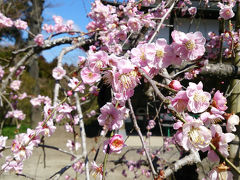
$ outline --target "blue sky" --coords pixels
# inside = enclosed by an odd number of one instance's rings
[[[53,22],[52,17],[54,15],[62,16],[64,20],[73,20],[75,23],[77,28],[82,31],[86,32],[86,26],[91,20],[87,17],[87,13],[90,12],[91,4],[92,0],[48,0],[44,2],[46,2],[46,6],[50,5],[50,7],[45,9],[43,13],[44,21],[43,23],[52,24],[54,24],[54,20]],[[63,60],[64,63],[76,64],[79,55],[84,55],[84,54],[80,49],[66,55]],[[48,60],[46,61],[51,61],[57,56],[58,56],[61,50],[64,46],[59,46],[43,52],[43,56]]]

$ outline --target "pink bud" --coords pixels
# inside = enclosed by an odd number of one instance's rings
[[[169,87],[175,90],[179,90],[183,87],[182,86],[178,80],[173,80],[169,83]]]
[[[87,99],[84,97],[82,97],[81,100],[84,101]]]
[[[67,90],[67,95],[69,96],[73,96],[71,95],[73,94],[71,90],[69,90],[68,92]]]

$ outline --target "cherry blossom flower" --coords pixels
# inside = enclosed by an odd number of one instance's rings
[[[191,83],[190,81],[189,85],[186,90],[187,97],[189,98],[188,104],[187,109],[188,107],[188,111],[195,113],[200,113],[204,111],[209,107],[210,103],[211,97],[210,93],[206,92],[205,92],[202,90],[203,86],[202,82],[197,83],[199,84]]]
[[[114,152],[117,153],[121,153],[122,148],[125,146],[124,141],[122,135],[118,134],[115,134],[114,136],[104,142],[103,152],[105,153],[109,153],[110,154]]]
[[[71,125],[70,126],[68,122],[67,124],[66,122],[65,127],[66,132],[71,132],[72,134],[73,130],[73,129]]]
[[[81,77],[84,83],[87,84],[92,85],[97,82],[100,81],[101,77],[102,76],[98,73],[93,72],[86,67],[84,67],[81,71]]]
[[[153,62],[154,62],[156,52],[155,47],[156,46],[152,43],[150,44],[139,44],[135,49],[134,47],[131,51],[131,59],[132,63],[138,66],[139,67],[144,67],[148,65],[153,66],[154,66]]]
[[[122,112],[118,109],[111,103],[107,103],[101,108],[100,109],[101,114],[100,115],[98,118],[98,120],[99,124],[108,130],[116,130],[121,128],[123,124],[123,116]]]
[[[14,25],[17,29],[26,30],[28,26],[26,22],[19,19],[15,21],[14,20]]]
[[[213,124],[211,127],[212,139],[211,141],[212,143],[221,154],[225,157],[227,157],[229,155],[228,150],[228,143],[232,141],[235,137],[235,135],[231,133],[223,133],[222,130],[221,126],[217,124],[218,125]],[[208,147],[208,159],[212,161],[219,161],[219,158],[217,154],[213,150]]]
[[[20,120],[24,120],[26,116],[22,111],[23,110],[14,110],[12,111],[8,111],[8,112],[5,117],[8,118],[15,118]]]
[[[21,161],[26,159],[30,157],[32,153],[34,145],[30,140],[29,136],[27,134],[23,133],[16,135],[15,138],[12,143],[11,151],[13,152],[14,156],[14,157],[17,161]]]
[[[174,107],[176,111],[181,112],[182,112],[187,109],[188,101],[189,100],[187,96],[186,91],[179,91],[174,98],[171,99],[171,103],[173,107]]]
[[[236,127],[235,126],[239,124],[239,116],[238,116],[234,114],[230,116],[227,120],[227,125],[226,126],[227,132],[235,132],[236,131]]]
[[[205,46],[204,46],[206,41],[201,32],[198,31],[194,33],[188,33],[186,34],[182,32],[174,30],[172,33],[172,37],[174,41],[172,44],[174,51],[181,59],[186,60],[191,60],[189,61],[195,60],[201,57],[205,52]]]
[[[223,3],[218,2],[218,6],[220,9],[219,13],[220,17],[224,19],[225,20],[231,19],[235,15],[232,9],[232,6],[221,4]]]
[[[5,162],[6,163],[2,165],[2,170],[4,170],[4,172],[13,172],[15,173],[22,174],[23,166],[23,162],[21,161],[17,161],[12,158],[14,157],[8,156],[7,155]]]
[[[66,145],[69,149],[71,151],[77,151],[80,147],[81,146],[79,142],[73,143],[75,142],[71,140],[67,140],[67,144]]]
[[[154,66],[158,65],[157,66],[157,68],[165,68],[167,67],[174,62],[173,49],[168,45],[166,40],[162,38],[158,38],[155,44],[155,52]]]
[[[16,91],[20,89],[21,81],[19,80],[15,80],[11,82],[10,87],[12,90]]]
[[[178,89],[179,91],[182,87],[181,83],[177,80],[172,80],[169,84],[168,86],[173,89],[178,91]]]
[[[0,81],[3,77],[5,72],[4,71],[1,65],[0,68]]]
[[[26,98],[27,97],[28,97],[26,92],[25,92],[21,94],[20,94],[18,98],[20,100],[22,100]]]
[[[104,51],[97,51],[99,52],[89,54],[88,59],[88,65],[89,69],[93,72],[99,73],[102,69],[107,67],[108,63],[108,54]]]
[[[155,3],[155,0],[143,0],[142,3],[144,6],[150,6],[150,5]]]
[[[213,107],[212,107],[210,111],[211,112],[205,112],[200,115],[200,119],[204,122],[204,124],[208,126],[208,125],[216,123],[221,121],[224,120],[223,113],[224,115],[224,111],[221,111]]]
[[[228,171],[229,167],[228,167],[223,163],[219,165],[215,168],[209,172],[208,177],[211,180],[231,180],[233,179],[233,175],[231,171]]]
[[[35,43],[39,46],[43,46],[44,44],[44,38],[42,34],[38,34],[34,39]]]
[[[127,23],[127,27],[131,30],[129,31],[137,32],[141,29],[142,25],[141,26],[141,22],[138,18],[134,17],[133,17],[129,18],[129,19]]]
[[[222,111],[225,111],[227,108],[226,103],[227,105],[227,100],[219,90],[214,94],[212,105],[218,109]]]
[[[52,72],[52,76],[57,80],[59,80],[63,78],[66,74],[66,71],[61,67],[55,67]]]
[[[72,167],[74,170],[75,171],[81,174],[82,173],[84,172],[85,163],[80,160],[81,161],[78,161],[72,165]]]
[[[43,122],[39,122],[37,127],[36,128],[38,134],[42,134],[41,135],[50,137],[55,131],[56,130],[56,126],[53,125],[53,121],[49,120],[45,123]]]
[[[72,89],[76,89],[73,91],[79,91],[80,93],[84,93],[85,87],[83,83],[82,83],[79,85],[78,86],[77,88],[76,85],[79,84],[79,81],[77,78],[73,77],[73,78],[69,80],[68,86],[72,88]]]
[[[44,24],[42,28],[44,30],[48,33],[53,33],[54,31],[54,26],[52,25]]]
[[[195,7],[190,7],[189,9],[188,7],[188,12],[191,16],[195,16],[197,12],[197,8]]]
[[[182,142],[181,144],[185,150],[193,149],[196,150],[202,149],[207,147],[209,144],[211,140],[211,131],[203,125],[202,121],[193,119],[195,120],[189,121],[187,121],[184,125],[183,123],[182,132]]]
[[[14,23],[13,22],[10,18],[8,18],[4,15],[1,13],[0,14],[0,28],[3,27],[12,27]]]
[[[102,164],[99,166],[97,165],[95,161],[94,161],[92,162],[91,163],[91,171],[93,171],[92,174],[92,176],[96,179],[97,176],[99,176],[99,179],[102,180],[103,172],[103,165]]]

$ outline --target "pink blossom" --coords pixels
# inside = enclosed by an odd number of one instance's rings
[[[59,80],[63,78],[66,74],[66,71],[61,67],[55,67],[52,72],[52,76],[57,80]]]
[[[27,135],[30,140],[31,138],[31,144],[32,142],[34,146],[37,146],[40,142],[40,137],[38,133],[37,134],[36,130],[33,130],[28,128],[27,131]]]
[[[227,108],[226,103],[227,105],[227,100],[219,90],[214,94],[212,105],[218,109],[222,111],[225,111]]]
[[[112,130],[116,130],[121,128],[123,124],[123,116],[122,112],[118,109],[111,103],[107,103],[101,108],[100,109],[101,114],[100,115],[98,118],[98,121],[100,125],[105,127],[106,129],[111,131]]]
[[[15,80],[11,82],[10,87],[12,90],[16,91],[20,89],[21,81],[19,80]]]
[[[53,33],[54,32],[54,28],[53,25],[44,24],[42,28],[44,30],[48,33]]]
[[[221,126],[217,124],[218,125],[214,125],[214,123],[211,127],[212,139],[211,141],[212,143],[221,154],[225,157],[227,157],[229,155],[228,150],[228,143],[232,141],[235,137],[235,135],[231,133],[223,133],[222,130]],[[218,161],[219,159],[218,155],[209,147],[208,150],[208,156],[209,160],[214,161]]]
[[[174,30],[172,33],[172,37],[174,41],[172,44],[174,51],[181,59],[186,60],[191,60],[189,61],[195,60],[201,57],[205,52],[205,43],[206,41],[201,32],[198,31],[194,33],[191,32],[186,34],[182,32]]]
[[[14,22],[14,26],[18,29],[22,30],[26,30],[28,26],[26,22],[19,19]]]
[[[0,14],[0,28],[3,27],[12,27],[14,23],[13,22],[10,18],[8,18],[4,15],[1,13]]]
[[[142,3],[144,6],[150,6],[150,5],[155,3],[155,0],[143,0]]]
[[[53,15],[52,17],[55,23],[58,24],[63,24],[63,18],[60,16]]]
[[[226,126],[227,132],[235,132],[236,131],[236,127],[235,126],[239,124],[239,116],[238,116],[234,114],[230,116],[227,120],[227,125]]]
[[[74,170],[75,171],[81,174],[82,173],[84,172],[85,163],[81,161],[78,161],[72,165],[72,167]]]
[[[108,61],[108,54],[104,51],[97,51],[99,52],[89,54],[88,59],[88,66],[91,71],[98,73],[104,68],[106,68],[109,62]]]
[[[137,32],[141,29],[142,25],[141,26],[141,22],[138,18],[134,17],[133,17],[129,18],[129,19],[127,23],[127,27],[131,30],[129,31]]]
[[[66,132],[70,132],[73,133],[73,129],[72,126],[67,123],[66,122],[65,127]]]
[[[42,102],[42,100],[41,99],[37,97],[38,98],[32,98],[30,101],[31,104],[35,107],[36,106],[40,106]]]
[[[168,45],[166,40],[162,38],[158,38],[155,44],[155,52],[156,52],[154,61],[154,65],[158,68],[165,68],[167,67],[174,62],[174,54],[172,49],[171,46]]]
[[[192,7],[188,8],[188,11],[191,16],[195,16],[197,12],[197,8],[195,7]]]
[[[111,154],[113,152],[117,153],[121,153],[122,148],[125,146],[124,141],[122,135],[116,134],[108,140],[107,139],[104,143],[103,152],[105,153],[107,153]],[[109,150],[108,148],[109,146]]]
[[[23,162],[21,161],[17,161],[12,158],[14,157],[8,156],[7,155],[5,162],[6,163],[2,165],[2,170],[4,170],[4,172],[13,172],[15,173],[22,174],[23,166]]]
[[[202,82],[197,83],[199,84],[191,83],[190,81],[189,85],[186,90],[187,97],[189,98],[188,104],[187,109],[188,107],[188,111],[195,113],[199,113],[203,112],[209,107],[210,103],[211,97],[210,93],[206,92],[205,93],[202,89],[203,85]]]
[[[43,46],[44,44],[44,38],[42,34],[37,34],[39,35],[35,36],[34,40],[35,42],[38,46]]]
[[[233,179],[233,175],[231,171],[228,171],[229,167],[228,167],[223,163],[221,164],[217,167],[210,171],[208,175],[209,180],[231,180]]]
[[[93,72],[86,67],[84,67],[81,71],[81,77],[84,83],[87,84],[92,85],[97,82],[100,81],[101,77],[102,76],[98,73]]]
[[[27,93],[25,92],[21,94],[20,94],[18,98],[20,100],[22,100],[26,98],[27,97]]]
[[[73,106],[68,105],[70,104],[64,103],[57,108],[57,109],[59,113],[64,113],[68,114],[72,112],[72,111],[76,109],[76,108],[77,107]]]
[[[135,49],[134,47],[131,51],[131,59],[132,63],[138,66],[139,67],[144,67],[148,65],[153,66],[154,66],[154,61],[156,52],[155,47],[156,46],[152,43],[150,44],[139,44]]]
[[[95,110],[91,110],[90,113],[93,117],[94,116],[96,115],[96,111]]]
[[[224,115],[224,111],[221,111],[213,107],[212,107],[210,111],[211,112],[205,112],[200,115],[200,119],[204,122],[205,125],[208,125],[216,123],[220,121],[224,120],[223,113]]]
[[[24,120],[26,116],[21,110],[15,110],[11,111],[8,111],[8,112],[5,117],[8,118],[15,118],[20,120]]]
[[[177,80],[172,80],[169,84],[168,86],[173,89],[178,91],[178,89],[179,91],[182,87],[181,83]]]
[[[11,150],[13,152],[15,160],[21,161],[26,159],[30,157],[32,153],[34,145],[30,140],[29,136],[27,134],[23,133],[16,135],[14,141],[13,139]]]
[[[177,110],[175,111],[182,112],[187,109],[188,101],[189,100],[187,96],[186,91],[179,91],[173,99],[171,99],[171,103],[174,108]]]
[[[98,166],[94,160],[92,163],[91,161],[91,171],[93,171],[92,175],[93,175],[94,178],[96,178],[96,176],[100,176],[99,177],[100,180],[102,179],[103,171],[103,165]]]
[[[221,4],[223,3],[218,2],[218,6],[220,9],[219,13],[220,17],[224,19],[225,20],[231,19],[235,15],[232,9],[232,6]]]
[[[36,126],[37,133],[43,135],[43,136],[47,136],[49,137],[55,132],[56,128],[53,123],[54,122],[50,120],[45,123],[43,122],[39,122],[37,128]]]
[[[196,150],[202,149],[207,147],[209,144],[211,140],[211,131],[203,125],[202,121],[193,119],[195,120],[191,121],[187,121],[184,125],[183,123],[182,132],[182,140],[181,144],[185,150],[193,149]]]
[[[66,145],[69,149],[71,151],[77,151],[80,147],[81,146],[79,142],[73,143],[75,142],[71,140],[67,140],[67,144]]]
[[[73,91],[79,91],[80,93],[84,93],[84,91],[85,87],[83,83],[82,82],[79,86],[78,83],[79,85],[79,80],[77,78],[73,77],[73,78],[69,80],[68,86],[72,88],[72,89],[76,89]],[[75,86],[78,85],[77,87]]]
[[[0,81],[3,77],[5,72],[4,71],[1,65],[0,68]]]

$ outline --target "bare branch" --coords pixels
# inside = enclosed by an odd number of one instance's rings
[[[137,120],[134,112],[133,109],[131,102],[130,98],[129,100],[128,98],[128,103],[130,110],[132,116],[135,129],[137,132],[141,141],[142,145],[143,148],[147,157],[148,162],[150,166],[151,172],[152,170],[153,177],[157,176],[157,174],[155,170],[150,156],[149,153],[146,148],[143,138],[143,136],[139,127],[137,123]]]

